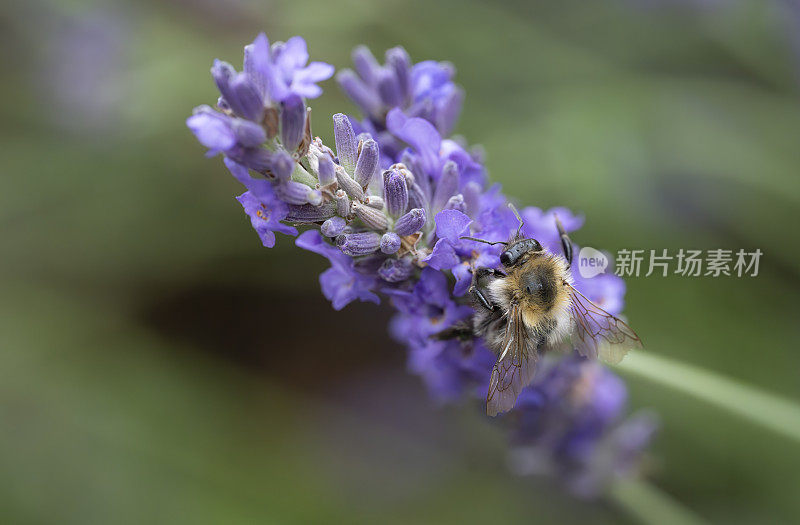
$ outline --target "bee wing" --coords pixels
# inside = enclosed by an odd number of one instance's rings
[[[642,348],[642,342],[636,333],[622,320],[599,307],[571,285],[567,285],[571,293],[571,313],[574,324],[572,342],[581,355],[592,358],[600,357],[604,361],[610,364],[618,364],[631,348]]]
[[[513,304],[509,310],[505,336],[501,353],[491,373],[487,398],[487,415],[493,416],[511,409],[515,404],[518,396],[524,387],[530,383],[534,374],[537,357],[536,352],[529,351],[529,343],[527,339],[527,331],[523,322],[520,307]]]

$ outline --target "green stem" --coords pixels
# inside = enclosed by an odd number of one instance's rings
[[[800,407],[792,401],[707,370],[644,351],[630,353],[618,368],[623,372],[641,377],[698,398],[758,425],[796,441],[800,442]]]
[[[701,525],[707,522],[673,498],[656,487],[645,482],[636,480],[616,482],[612,487],[609,495],[614,502],[633,518],[645,524],[670,525]]]
[[[317,179],[305,170],[299,163],[295,163],[294,171],[291,175],[291,179],[297,182],[302,183],[314,188],[317,182]]]

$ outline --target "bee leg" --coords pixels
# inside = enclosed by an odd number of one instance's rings
[[[557,215],[555,215],[555,220],[562,246],[563,253],[565,258],[567,262],[568,268],[570,267],[572,262],[573,256],[572,247],[572,243],[562,224]]]
[[[472,282],[469,291],[478,302],[483,307],[490,311],[495,311],[496,306],[489,301],[482,289],[483,285],[488,278],[494,278],[504,276],[503,273],[491,268],[471,268],[472,278]]]
[[[495,306],[491,303],[488,300],[481,290],[473,287],[470,290],[479,303],[485,308],[490,311],[495,311]]]

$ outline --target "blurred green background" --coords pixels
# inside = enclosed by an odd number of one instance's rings
[[[486,148],[491,176],[524,205],[564,205],[587,215],[587,225],[573,237],[577,243],[609,249],[760,248],[764,253],[758,278],[629,278],[627,314],[647,344],[646,352],[705,368],[800,403],[799,311],[800,106],[797,5],[790,1],[736,2],[631,0],[494,2],[462,1],[285,2],[189,0],[118,2],[16,0],[0,6],[2,177],[0,189],[0,522],[21,523],[626,523],[630,515],[612,502],[577,503],[547,480],[517,479],[505,471],[505,435],[473,406],[436,408],[418,380],[405,372],[404,351],[385,336],[389,307],[357,304],[335,313],[320,294],[316,275],[327,265],[319,256],[300,251],[284,236],[271,252],[262,248],[234,196],[242,191],[216,158],[208,160],[183,122],[194,106],[217,99],[208,70],[215,56],[239,64],[243,45],[264,29],[273,40],[304,35],[313,58],[346,67],[352,47],[363,42],[377,53],[401,43],[415,60],[445,59],[453,62],[468,96],[458,132]],[[654,407],[663,422],[648,468],[650,483],[704,518],[715,523],[796,523],[800,516],[800,443],[762,429],[693,397],[631,375],[631,408]],[[330,80],[323,97],[314,101],[314,133],[331,140],[330,114],[354,110]]]

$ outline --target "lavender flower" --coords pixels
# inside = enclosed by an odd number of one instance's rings
[[[305,42],[298,37],[271,46],[263,33],[245,49],[244,72],[238,73],[228,64],[217,61],[211,71],[222,95],[217,110],[200,105],[186,123],[210,154],[222,154],[229,171],[248,190],[238,198],[263,244],[272,247],[276,232],[297,236],[296,224],[311,227],[297,238],[295,245],[326,257],[332,266],[320,275],[321,290],[337,311],[355,300],[378,303],[382,292],[397,312],[389,328],[393,337],[408,347],[408,368],[423,378],[434,398],[442,402],[486,395],[490,371],[496,358],[479,338],[441,340],[437,335],[471,316],[474,309],[466,296],[474,267],[499,268],[499,247],[462,238],[473,235],[491,241],[505,241],[515,233],[518,223],[498,185],[489,185],[482,154],[446,137],[456,123],[464,93],[451,81],[455,70],[448,64],[428,61],[414,65],[402,47],[388,50],[384,66],[363,46],[352,54],[356,72],[344,70],[337,80],[364,113],[363,121],[337,113],[332,123],[336,151],[311,134],[304,97],[316,97],[322,92],[315,82],[329,78],[333,69],[326,64],[309,63]],[[597,364],[571,357],[543,368],[517,401],[518,420],[513,432],[517,471],[541,456],[578,494],[596,494],[612,476],[631,469],[651,434],[653,426],[622,421],[626,392],[621,381]],[[545,211],[531,207],[521,209],[525,235],[537,238],[551,252],[561,249],[554,218],[556,213],[568,232],[579,229],[584,219],[563,208]],[[613,314],[623,310],[624,283],[614,275],[584,279],[574,272],[575,287]]]

